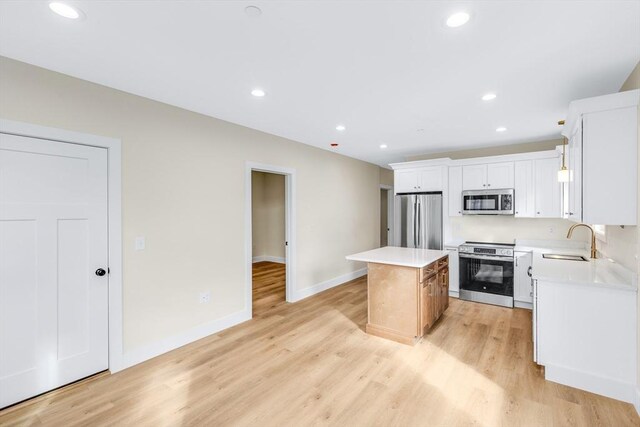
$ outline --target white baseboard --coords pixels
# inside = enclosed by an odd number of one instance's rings
[[[514,307],[518,308],[522,308],[532,310],[533,308],[533,304],[531,303],[514,300]]]
[[[450,297],[459,298],[459,291],[449,290],[449,295]]]
[[[601,395],[636,405],[636,410],[638,407],[638,392],[635,382],[631,383],[627,383],[616,379],[600,376],[571,369],[565,367],[550,365],[545,365],[545,379],[551,381],[584,390]]]
[[[287,260],[283,257],[277,257],[265,255],[261,255],[263,256],[257,256],[252,258],[252,263],[263,262],[272,262],[276,263],[285,264]]]
[[[158,356],[203,338],[251,319],[250,310],[243,310],[227,316],[195,327],[185,332],[153,343],[131,351],[124,354],[120,366],[110,366],[110,371],[114,373]]]
[[[342,284],[346,282],[363,276],[367,274],[367,268],[363,268],[334,278],[300,290],[294,290],[294,299],[290,302],[296,302],[326,290]]]
[[[635,392],[635,399],[634,406],[638,415],[640,416],[640,387],[639,389],[636,385]]]

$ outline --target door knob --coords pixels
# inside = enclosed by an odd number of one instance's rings
[[[98,268],[95,272],[96,275],[102,277],[100,276],[104,276],[106,273],[107,272],[103,269],[102,268]]]

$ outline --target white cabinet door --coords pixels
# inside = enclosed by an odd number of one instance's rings
[[[461,194],[463,185],[462,181],[463,173],[461,166],[456,166],[452,167],[449,167],[448,193],[449,209],[449,216],[462,216],[462,198]]]
[[[531,278],[529,275],[529,270],[532,266],[532,252],[515,252],[515,259],[516,262],[514,276],[514,300],[523,303],[532,304],[533,300],[533,292]]]
[[[418,170],[418,182],[417,180],[418,191],[443,191],[443,166],[437,166],[435,167],[429,167]]]
[[[491,163],[487,165],[487,178],[486,187],[490,189],[507,189],[514,188],[514,162],[501,162],[499,163]]]
[[[397,170],[394,174],[394,188],[396,193],[413,192],[418,191],[418,172],[414,170]]]
[[[534,217],[535,213],[534,198],[535,194],[534,189],[534,179],[533,160],[516,161],[514,166],[515,172],[514,182],[515,200],[515,217]]]
[[[482,164],[478,165],[469,165],[463,166],[463,190],[479,190],[486,189],[487,166],[486,164]]]
[[[458,248],[454,246],[452,247],[446,245],[445,250],[447,250],[449,254],[449,291],[453,296],[457,297],[459,293],[459,265]]]
[[[558,159],[554,158],[548,159],[537,159],[534,164],[535,184],[535,216],[542,218],[561,218],[561,186],[557,178],[557,173],[560,167],[560,163]]]
[[[589,224],[608,224],[635,225],[637,221],[637,211],[636,207],[638,174],[638,108],[634,106],[606,111],[588,113],[583,115],[582,140],[582,163],[584,170],[582,177],[582,222]]]
[[[107,149],[0,134],[0,283],[0,408],[20,401],[107,369],[108,365],[108,275],[97,271],[108,269],[107,215]]]

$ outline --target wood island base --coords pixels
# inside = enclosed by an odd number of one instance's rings
[[[430,330],[448,307],[449,276],[448,265],[448,256],[444,255],[429,265],[419,268],[368,262],[368,322],[366,326],[366,333],[405,344],[414,345]]]

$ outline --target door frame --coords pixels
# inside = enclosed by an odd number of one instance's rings
[[[252,305],[252,266],[253,262],[252,245],[252,171],[284,175],[285,179],[285,240],[286,244],[285,253],[285,286],[286,302],[292,302],[296,300],[294,292],[295,288],[296,268],[296,169],[247,161],[245,165],[245,279],[245,310],[249,312],[249,317],[253,318]]]
[[[395,246],[395,219],[395,200],[394,187],[388,185],[380,184],[380,189],[387,190],[387,225],[388,229],[387,236],[387,246]]]
[[[108,173],[108,210],[107,214],[108,228],[108,305],[108,360],[109,370],[113,373],[125,368],[123,361],[123,304],[122,281],[123,276],[122,249],[121,156],[121,143],[120,139],[105,137],[10,120],[0,118],[0,133],[66,143],[97,147],[107,149]]]

